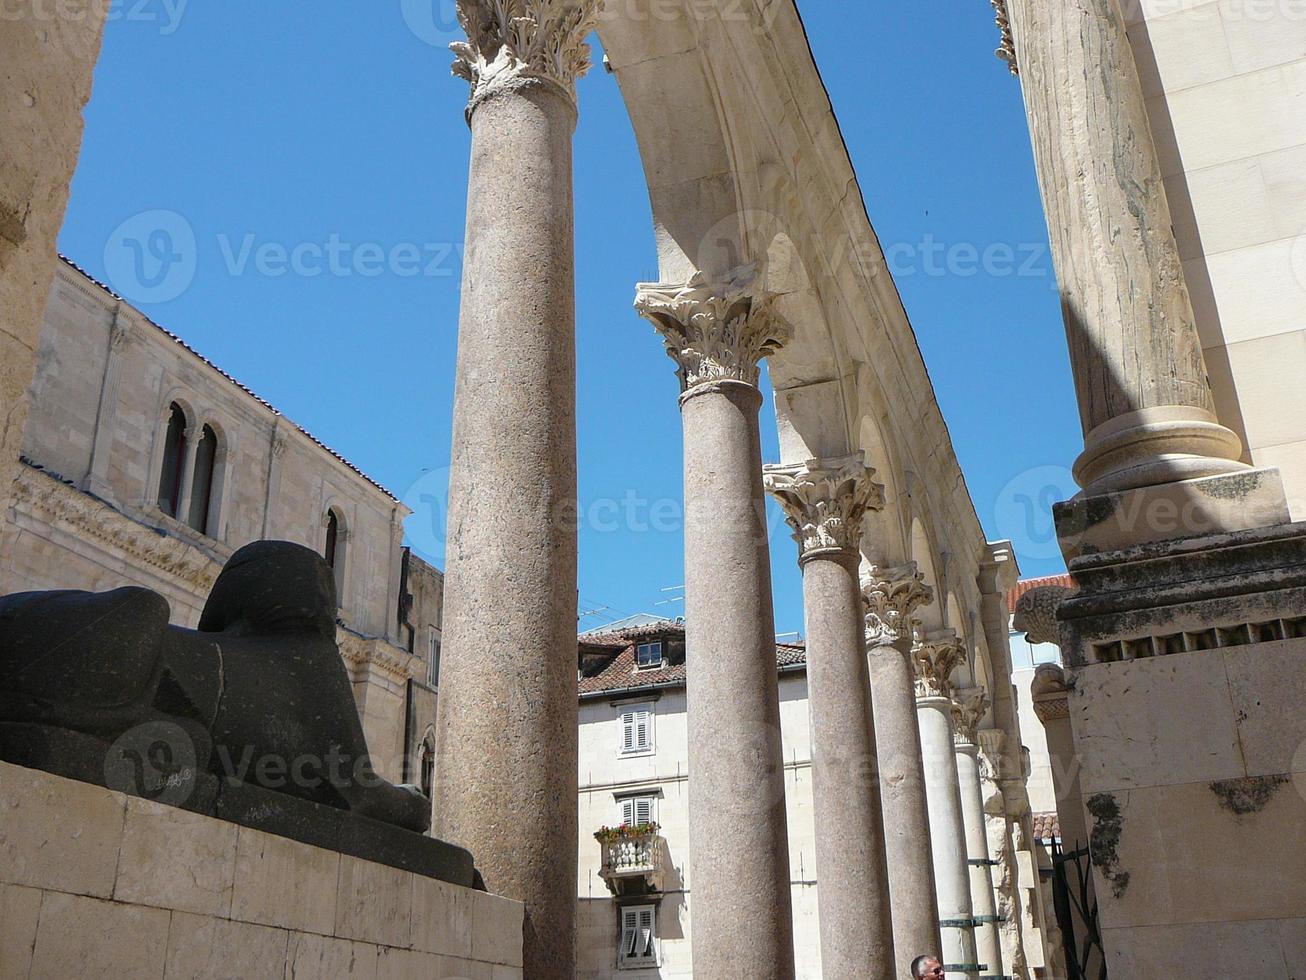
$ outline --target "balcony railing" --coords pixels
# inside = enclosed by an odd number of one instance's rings
[[[614,831],[605,829],[596,834],[602,850],[602,863],[600,874],[613,894],[618,896],[659,892],[663,889],[667,862],[665,840],[655,829],[634,832],[628,828],[620,828]]]

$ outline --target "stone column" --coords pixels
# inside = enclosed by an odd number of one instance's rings
[[[972,915],[975,922],[976,955],[986,977],[1004,976],[1002,951],[998,927],[992,869],[984,811],[977,728],[989,711],[990,703],[986,690],[977,689],[958,693],[953,702],[954,742],[966,843],[966,858],[969,869]]]
[[[455,390],[445,593],[444,661],[437,724],[436,835],[470,849],[489,891],[525,902],[524,973],[531,978],[575,977],[578,745],[575,648],[577,567],[572,136],[577,122],[575,82],[589,67],[588,35],[596,18],[594,0],[458,0],[457,10],[469,41],[455,44],[454,72],[472,84],[467,116],[472,133],[465,260]]]
[[[822,974],[827,978],[891,977],[896,971],[870,684],[863,639],[864,626],[858,576],[863,519],[866,512],[884,507],[884,488],[874,482],[861,452],[839,459],[765,468],[766,489],[780,502],[799,545],[804,588],[818,890]]]
[[[717,284],[699,273],[687,284],[646,284],[639,286],[636,309],[656,326],[679,369],[684,436],[686,620],[690,795],[692,953],[695,974],[705,977],[789,978],[794,975],[791,898],[774,624],[759,435],[759,360],[787,342],[792,329],[773,313],[770,296],[761,292],[753,269],[739,269]]]
[[[871,567],[863,579],[865,631],[879,765],[888,874],[897,965],[895,976],[909,977],[911,960],[927,952],[942,953],[925,779],[916,705],[911,623],[914,611],[933,601],[933,593],[914,563],[894,568]]]
[[[1240,471],[1240,439],[1217,421],[1189,293],[1185,281],[1139,76],[1118,0],[1080,0],[1053,4],[1038,0],[1006,0],[1060,289],[1086,447],[1075,465],[1076,478],[1090,495]]]
[[[988,852],[993,861],[991,870],[995,899],[995,912],[1005,972],[1015,980],[1029,980],[1031,968],[1042,968],[1046,963],[1044,930],[1028,935],[1023,930],[1022,886],[1037,888],[1039,883],[1022,881],[1012,838],[1013,826],[1018,818],[1010,806],[1003,773],[1008,753],[1008,734],[998,727],[976,731],[979,748],[980,779],[988,838]],[[1022,811],[1029,812],[1026,804]]]
[[[189,520],[199,442],[202,437],[203,428],[198,420],[191,420],[184,436],[183,466],[178,498],[179,505],[175,520],[189,527]]]
[[[56,239],[64,218],[70,183],[79,157],[83,127],[82,110],[88,98],[109,4],[82,5],[79,16],[51,16],[47,5],[11,4],[13,12],[0,18],[0,131],[3,135],[3,150],[0,154],[0,537],[7,523],[28,414],[27,393],[35,371],[39,331],[57,264]]]
[[[929,808],[929,819],[945,965],[949,974],[977,980],[979,973],[976,950],[969,870],[966,857],[966,834],[954,745],[950,675],[967,660],[964,646],[950,629],[921,639],[912,651],[917,672],[916,685],[917,706]]]
[[[120,301],[115,308],[103,376],[90,464],[83,486],[85,490],[104,500],[116,500],[116,494],[109,481],[109,469],[114,438],[118,393],[121,381],[124,353],[132,336],[132,328]]]

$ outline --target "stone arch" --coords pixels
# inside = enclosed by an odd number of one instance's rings
[[[943,624],[943,610],[944,602],[941,596],[942,585],[938,578],[933,548],[924,523],[919,517],[913,517],[910,532],[910,560],[916,563],[917,569],[924,577],[925,583],[935,590],[935,601],[917,611],[917,616],[928,630],[938,630]]]

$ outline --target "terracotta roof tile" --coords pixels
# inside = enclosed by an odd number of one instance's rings
[[[1014,612],[1018,601],[1025,594],[1033,589],[1048,586],[1058,586],[1070,589],[1078,589],[1070,574],[1060,574],[1051,576],[1022,580],[1006,593],[1008,612]]]
[[[579,695],[587,695],[633,691],[649,687],[684,686],[686,679],[686,668],[682,659],[660,668],[636,669],[636,643],[653,637],[684,638],[684,626],[680,623],[665,623],[600,634],[586,634],[578,643],[579,656],[582,660],[582,675],[578,683]],[[777,669],[800,666],[806,663],[805,645],[801,644],[777,644]],[[612,658],[594,673],[594,665],[607,652]]]
[[[1037,839],[1045,842],[1060,838],[1059,817],[1056,812],[1040,812],[1031,815],[1033,826],[1033,836]]]

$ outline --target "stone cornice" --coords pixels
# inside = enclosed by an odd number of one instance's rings
[[[914,562],[897,567],[884,569],[873,565],[862,579],[862,591],[865,609],[865,635],[868,646],[885,646],[894,645],[909,635],[912,618],[916,610],[934,601],[934,594]]]
[[[353,669],[370,668],[400,681],[404,681],[419,676],[420,659],[379,638],[367,638],[344,628],[337,628],[337,642],[342,659]]]
[[[773,296],[760,290],[757,267],[749,265],[727,274],[721,283],[710,282],[703,273],[698,273],[686,284],[643,283],[637,287],[636,311],[651,322],[660,333],[669,356],[678,364],[683,392],[722,381],[734,381],[756,386],[760,377],[759,361],[782,348],[792,337],[792,327],[773,310]]]
[[[960,747],[978,747],[977,728],[987,714],[991,704],[988,692],[981,687],[968,691],[958,692],[952,702],[952,712],[954,724],[954,743]]]
[[[860,546],[864,517],[868,511],[883,509],[885,502],[885,488],[873,480],[875,471],[865,465],[864,453],[858,453],[831,460],[812,460],[796,466],[777,465],[764,467],[765,488],[781,505],[800,550],[800,564],[822,555],[842,554],[855,556]]]
[[[596,24],[599,0],[457,0],[457,16],[468,40],[450,44],[456,58],[451,71],[471,84],[469,115],[482,100],[523,80],[540,80],[558,87],[574,102],[576,81],[590,69],[591,51],[585,40]]]
[[[97,541],[118,551],[135,561],[192,587],[202,593],[211,587],[221,567],[218,560],[179,538],[165,535],[128,517],[106,504],[42,471],[24,467],[20,471],[15,487],[15,505],[55,527],[82,538]]]
[[[912,649],[913,664],[916,674],[916,695],[917,699],[936,698],[951,699],[953,690],[950,681],[951,674],[967,661],[966,649],[962,641],[950,629],[930,637],[923,637],[917,634],[917,640]]]

